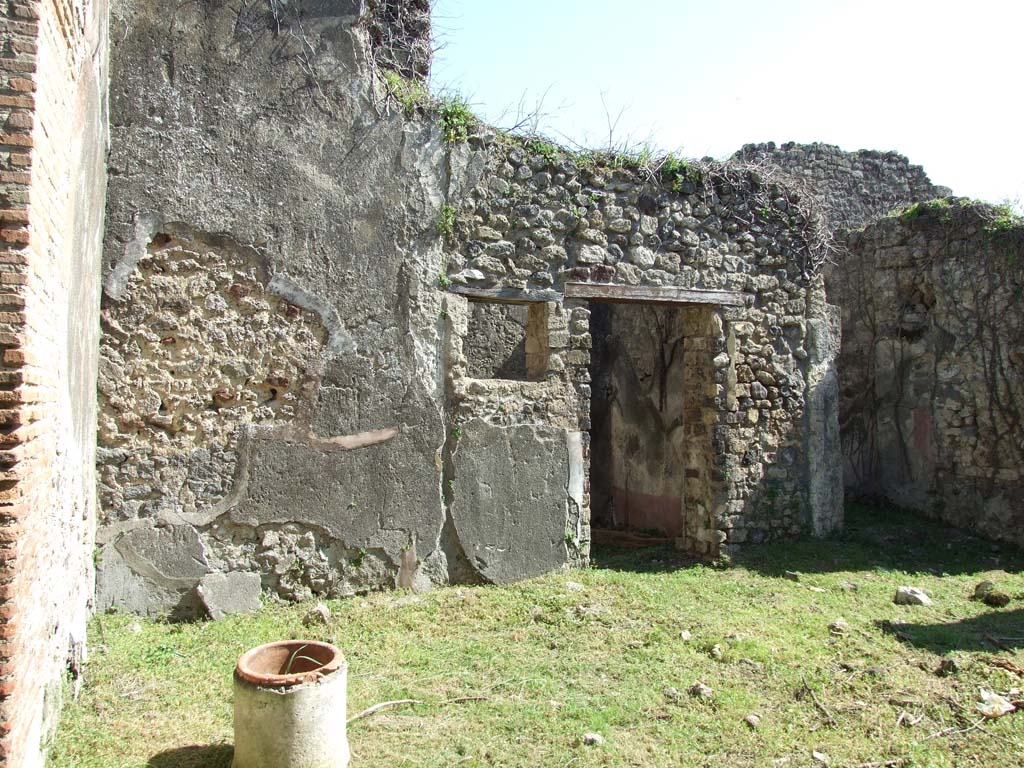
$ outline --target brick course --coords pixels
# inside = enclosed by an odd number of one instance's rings
[[[95,413],[88,399],[96,379],[91,349],[97,323],[99,237],[105,181],[106,47],[106,0],[9,0],[0,3],[0,236],[0,765],[41,767],[46,739],[54,724],[64,670],[84,650],[84,620],[91,595],[91,556],[95,509],[92,469]]]

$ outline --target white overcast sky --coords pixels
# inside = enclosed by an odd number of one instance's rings
[[[434,22],[437,45],[431,85],[435,91],[456,90],[468,98],[478,115],[500,125],[510,123],[521,100],[531,109],[542,95],[547,118],[541,129],[552,137],[599,148],[608,143],[608,115],[618,122],[613,141],[648,141],[660,150],[678,150],[687,156],[724,158],[748,142],[823,141],[847,149],[895,149],[926,169],[933,182],[951,187],[956,194],[996,201],[1024,199],[1024,0],[536,0],[435,0]]]

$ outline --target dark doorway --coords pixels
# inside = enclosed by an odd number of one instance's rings
[[[592,528],[631,531],[674,539],[684,534],[687,451],[686,413],[687,409],[685,345],[686,308],[648,304],[591,303],[591,331],[593,342],[590,373],[592,378],[590,471]]]

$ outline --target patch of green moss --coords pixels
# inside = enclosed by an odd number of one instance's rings
[[[950,220],[952,216],[952,203],[949,199],[941,198],[940,199],[918,202],[911,205],[903,209],[900,215],[901,220],[907,223],[911,223],[927,213],[939,216],[944,220]]]

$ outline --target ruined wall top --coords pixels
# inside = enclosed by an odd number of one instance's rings
[[[651,161],[596,152],[575,154],[541,140],[494,136],[485,130],[470,139],[487,148],[487,173],[459,212],[454,239],[447,254],[449,276],[453,283],[481,288],[560,289],[566,280],[757,292],[766,287],[756,283],[757,274],[776,275],[777,281],[805,284],[828,257],[816,201],[764,176],[747,164],[688,161],[671,155]]]
[[[370,18],[369,29],[376,65],[395,71],[407,78],[425,80],[429,74],[433,49],[431,43],[431,12],[429,0],[369,0]]]
[[[1008,209],[951,197],[914,204],[848,235],[833,296],[843,311],[841,418],[848,488],[941,518],[952,525],[973,527],[990,537],[1024,543],[1024,507],[1020,502],[1024,481],[1024,442],[1020,440],[1024,406],[1024,357],[1019,349],[1024,327],[1019,299],[1024,291],[1024,220]]]
[[[733,159],[754,163],[766,162],[777,167],[790,176],[820,202],[832,229],[853,229],[908,203],[948,196],[951,192],[946,188],[932,184],[922,167],[911,164],[905,156],[891,151],[862,150],[847,152],[834,145],[821,143],[801,144],[790,142],[778,146],[773,142],[757,144],[747,144],[734,154]]]

